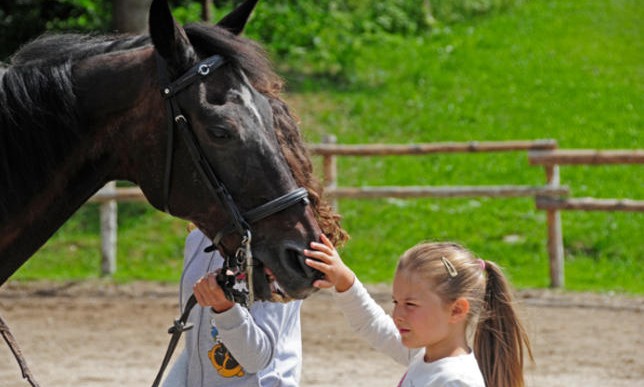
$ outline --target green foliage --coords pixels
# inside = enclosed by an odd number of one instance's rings
[[[103,0],[59,0],[60,4],[68,7],[67,12],[61,15],[56,15],[51,19],[46,22],[46,29],[50,31],[65,31],[90,32],[107,31],[107,26],[109,26],[111,19],[111,2]]]
[[[175,19],[182,25],[187,23],[200,22],[202,18],[202,7],[199,2],[189,1],[181,1],[171,5],[172,12]]]
[[[283,71],[304,75],[324,75],[351,81],[354,76],[353,72],[359,49],[396,36],[411,36],[422,35],[441,22],[441,18],[445,15],[447,24],[456,19],[455,15],[460,15],[463,19],[471,14],[473,9],[483,12],[494,10],[513,1],[480,1],[464,0],[453,4],[448,1],[441,2],[440,15],[433,14],[428,0],[333,0],[307,1],[283,0],[260,4],[261,10],[255,13],[247,33],[265,44],[271,52],[289,65],[281,67]]]
[[[513,6],[521,4],[521,0],[432,0],[425,3],[431,3],[432,10],[436,18],[444,23],[448,23],[461,22],[471,18],[507,9]]]
[[[111,2],[104,0],[21,0],[19,1],[4,2],[0,4],[0,61],[5,60],[23,44],[33,39],[47,31],[99,32],[108,32],[111,21]]]

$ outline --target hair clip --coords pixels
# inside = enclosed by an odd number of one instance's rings
[[[455,268],[452,264],[447,258],[443,257],[441,257],[441,260],[444,265],[449,276],[452,278],[456,277],[458,274]]]

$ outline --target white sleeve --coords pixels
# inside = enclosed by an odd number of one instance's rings
[[[187,382],[188,362],[188,352],[184,349],[177,358],[170,369],[166,377],[162,383],[162,387],[185,387]]]
[[[375,302],[361,282],[356,278],[352,287],[343,293],[333,292],[336,303],[341,309],[347,321],[352,329],[371,346],[380,352],[387,355],[399,363],[405,365],[409,364],[417,350],[410,350],[402,344],[399,332],[394,323],[393,319]]]
[[[255,373],[267,367],[276,355],[278,342],[281,335],[294,330],[285,327],[299,318],[299,305],[294,302],[286,303],[256,302],[251,307],[251,312],[237,304],[230,309],[222,313],[211,313],[219,332],[219,337],[237,361],[250,373]],[[299,336],[292,339],[300,340]]]

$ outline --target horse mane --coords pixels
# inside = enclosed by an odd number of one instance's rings
[[[0,221],[4,221],[29,198],[40,190],[54,166],[62,162],[68,149],[73,149],[81,140],[85,128],[81,126],[77,110],[77,101],[73,89],[72,65],[82,59],[104,53],[129,49],[149,43],[149,37],[103,36],[93,36],[73,34],[46,34],[24,46],[12,56],[10,66],[0,69],[0,193]]]
[[[274,125],[277,129],[277,135],[285,158],[297,183],[308,190],[311,204],[322,232],[326,234],[335,245],[340,246],[348,240],[349,235],[340,225],[340,216],[327,201],[322,198],[323,186],[314,175],[309,153],[305,146],[296,122],[287,105],[280,98],[269,99],[273,108]]]
[[[340,217],[322,197],[323,187],[313,173],[313,168],[308,150],[305,145],[295,117],[283,100],[280,95],[284,85],[283,81],[273,70],[267,55],[263,48],[254,41],[233,34],[223,29],[197,23],[186,25],[184,29],[190,41],[198,52],[208,53],[217,52],[243,71],[256,89],[268,97],[273,111],[274,127],[285,158],[297,183],[308,190],[310,202],[322,231],[336,244],[342,244],[348,240],[348,234],[340,225]]]

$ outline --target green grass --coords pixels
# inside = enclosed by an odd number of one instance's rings
[[[440,29],[425,37],[384,39],[376,46],[362,47],[350,83],[338,84],[316,78],[290,78],[288,100],[295,106],[309,142],[317,142],[325,132],[336,135],[339,143],[398,143],[456,141],[482,141],[555,138],[561,148],[642,148],[644,93],[644,49],[642,19],[644,12],[638,0],[526,1],[506,12]],[[389,281],[398,255],[420,240],[457,240],[484,257],[500,263],[518,288],[545,287],[549,285],[545,214],[535,208],[533,199],[478,199],[340,200],[340,213],[352,239],[341,253],[365,282]],[[562,212],[567,289],[610,291],[644,294],[644,244],[641,240],[642,213]],[[445,155],[368,158],[347,157],[339,160],[339,185],[453,185],[502,184],[538,185],[544,183],[543,169],[528,165],[525,151],[493,154]],[[118,281],[137,279],[178,281],[185,224],[139,204],[120,206]],[[98,210],[89,205],[76,215],[13,277],[20,279],[43,278],[70,279],[97,276],[99,268]],[[571,188],[573,196],[644,199],[642,166],[609,166],[591,167],[563,166],[560,180]]]
[[[562,148],[641,148],[644,56],[639,19],[643,13],[636,1],[530,1],[505,13],[439,31],[428,39],[392,40],[375,49],[367,47],[355,72],[354,83],[339,90],[310,82],[296,85],[298,110],[306,127],[314,130],[308,135],[317,141],[326,131],[337,135],[339,143],[391,143],[554,138]],[[398,255],[408,247],[422,239],[450,239],[461,241],[483,256],[501,263],[519,288],[548,286],[545,213],[535,210],[532,199],[431,199],[414,201],[341,201],[341,212],[354,239],[344,250],[345,259],[362,275],[372,281],[388,280]],[[644,245],[641,241],[642,213],[602,213],[566,212],[562,214],[566,261],[566,284],[572,290],[610,290],[640,293],[644,290],[642,278]],[[339,163],[340,185],[426,184],[431,185],[506,184],[540,184],[545,180],[541,168],[529,167],[524,152],[501,154],[374,158],[346,158]],[[605,166],[585,167],[565,166],[561,170],[562,182],[570,186],[574,197],[644,198],[642,166]]]

